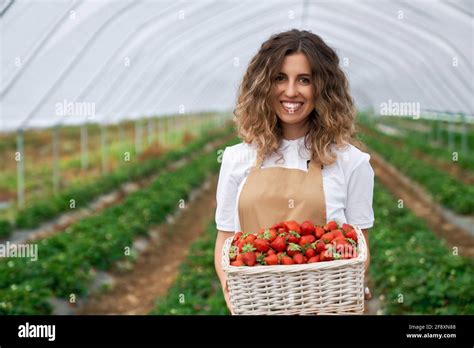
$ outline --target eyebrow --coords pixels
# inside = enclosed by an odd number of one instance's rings
[[[305,73],[301,73],[303,74],[298,74],[297,77],[311,77],[311,74]],[[287,76],[285,73],[281,72],[277,73],[283,75]]]

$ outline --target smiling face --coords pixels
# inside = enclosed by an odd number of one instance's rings
[[[305,54],[301,53],[295,53],[286,56],[281,66],[280,71],[274,79],[272,88],[273,96],[272,102],[273,108],[282,124],[283,128],[288,127],[303,126],[314,107],[315,94],[310,64]]]

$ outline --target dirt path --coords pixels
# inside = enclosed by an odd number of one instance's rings
[[[113,289],[103,294],[92,296],[77,314],[119,314],[140,315],[147,314],[153,309],[155,298],[165,295],[178,274],[180,264],[185,260],[190,246],[203,232],[205,227],[214,214],[217,176],[215,175],[205,183],[195,199],[187,203],[185,208],[181,210],[172,223],[159,225],[150,231],[151,238],[147,247],[139,256],[132,270],[126,273],[115,271],[110,272],[116,282]]]
[[[443,240],[445,240],[450,247],[457,247],[459,255],[474,258],[474,237],[468,231],[461,228],[449,220],[445,211],[440,205],[436,203],[426,191],[418,185],[414,183],[401,173],[397,169],[387,162],[380,156],[366,147],[362,146],[362,150],[371,153],[371,163],[375,172],[376,178],[398,198],[403,200],[404,204],[413,211],[415,215],[425,220],[430,228],[436,236]]]

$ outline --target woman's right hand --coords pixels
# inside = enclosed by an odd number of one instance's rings
[[[233,311],[230,299],[230,296],[227,285],[227,278],[225,273],[223,272],[221,263],[222,253],[222,249],[225,242],[227,238],[231,237],[233,232],[218,231],[216,242],[215,251],[215,255],[214,259],[216,272],[220,281],[226,304],[228,308],[232,315],[234,314]]]

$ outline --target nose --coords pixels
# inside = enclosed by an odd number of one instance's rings
[[[285,87],[285,96],[289,98],[292,98],[297,96],[298,94],[297,87],[295,83],[291,81],[289,81]]]

